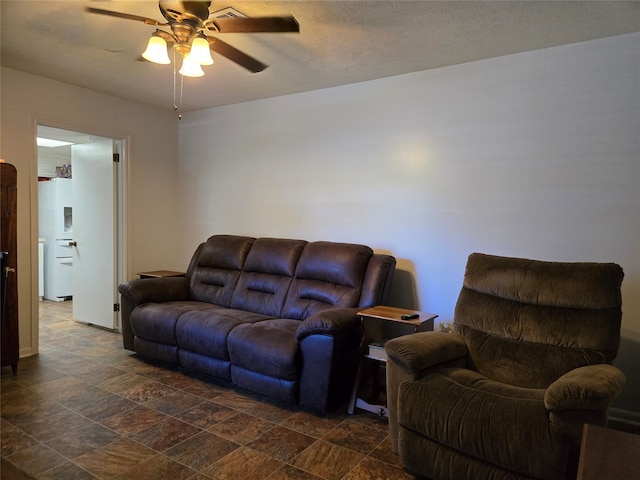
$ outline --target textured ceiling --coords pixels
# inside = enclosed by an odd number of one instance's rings
[[[186,111],[335,86],[593,39],[640,31],[640,2],[596,1],[312,1],[238,1],[212,0],[211,12],[231,6],[250,17],[290,14],[297,18],[301,33],[255,34],[219,34],[224,41],[269,65],[265,71],[252,74],[223,57],[214,54],[215,64],[205,68],[205,77],[185,79],[183,107]],[[163,20],[156,1],[128,1],[112,0],[66,1],[1,0],[0,5],[1,35],[1,65],[163,108],[171,108],[173,104],[173,67],[138,60],[154,27],[135,21],[85,13],[86,6],[128,13]]]

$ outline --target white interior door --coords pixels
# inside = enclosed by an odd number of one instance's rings
[[[73,251],[73,316],[75,320],[112,329],[117,327],[117,319],[114,305],[117,301],[117,261],[116,172],[116,164],[113,160],[114,140],[103,138],[90,143],[73,145],[72,149],[73,209],[73,240],[75,244]]]

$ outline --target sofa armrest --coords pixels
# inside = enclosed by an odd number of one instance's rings
[[[466,357],[468,352],[466,344],[462,338],[455,334],[439,332],[423,332],[392,339],[386,342],[385,347],[388,357],[408,370],[417,371]]]
[[[125,282],[119,285],[118,290],[122,296],[126,297],[136,306],[145,303],[158,303],[172,301],[189,300],[189,279],[185,277],[164,277],[160,278],[138,279]]]
[[[559,378],[549,386],[544,395],[544,403],[546,408],[552,412],[583,410],[605,411],[621,391],[626,381],[624,374],[614,366],[607,364],[597,364],[577,368],[570,371]]]
[[[361,322],[360,318],[357,314],[359,308],[337,308],[335,309],[330,309],[318,312],[308,317],[302,321],[296,332],[296,339],[300,342],[306,337],[316,334],[327,335],[335,335],[344,332],[349,332],[360,328]]]
[[[118,290],[121,295],[121,327],[124,348],[134,351],[134,336],[131,328],[130,317],[133,310],[136,306],[146,303],[158,303],[172,301],[189,300],[189,279],[185,277],[164,277],[160,278],[138,279],[126,282],[119,285]]]
[[[302,355],[302,370],[300,376],[300,405],[313,411],[324,412],[344,404],[348,399],[353,386],[360,357],[359,349],[362,339],[362,329],[361,320],[357,313],[359,308],[336,308],[318,312],[301,321],[296,333]]]

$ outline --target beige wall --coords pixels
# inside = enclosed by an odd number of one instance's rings
[[[38,227],[37,216],[37,164],[35,140],[35,128],[38,123],[110,137],[126,139],[128,146],[126,161],[127,193],[126,225],[128,260],[126,277],[130,278],[139,270],[182,267],[177,258],[179,240],[177,204],[178,146],[177,118],[173,112],[156,109],[117,98],[9,69],[1,68],[1,118],[0,157],[16,166],[18,178],[18,271],[20,352],[23,356],[38,353],[37,250]]]
[[[617,364],[628,376],[628,384],[616,406],[640,415],[640,101],[640,34],[632,34],[345,86],[193,112],[184,115],[180,126],[180,208],[193,214],[180,220],[184,234],[183,263],[199,241],[216,232],[360,242],[396,256],[401,273],[391,302],[440,314],[439,320],[451,321],[467,257],[473,251],[559,261],[614,261],[624,267],[622,343]]]

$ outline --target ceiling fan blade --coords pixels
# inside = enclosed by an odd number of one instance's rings
[[[268,33],[289,32],[299,32],[299,25],[296,19],[292,16],[283,16],[281,17],[229,18],[215,18],[209,19],[206,23],[208,28],[223,33],[257,33],[264,32]]]
[[[265,64],[235,48],[225,42],[213,37],[206,37],[209,43],[211,50],[229,59],[253,73],[257,73],[266,69],[268,65]]]
[[[131,20],[140,21],[148,25],[161,26],[169,24],[167,23],[162,23],[156,20],[149,18],[136,15],[106,10],[90,7],[86,7],[86,12],[93,13]]]

